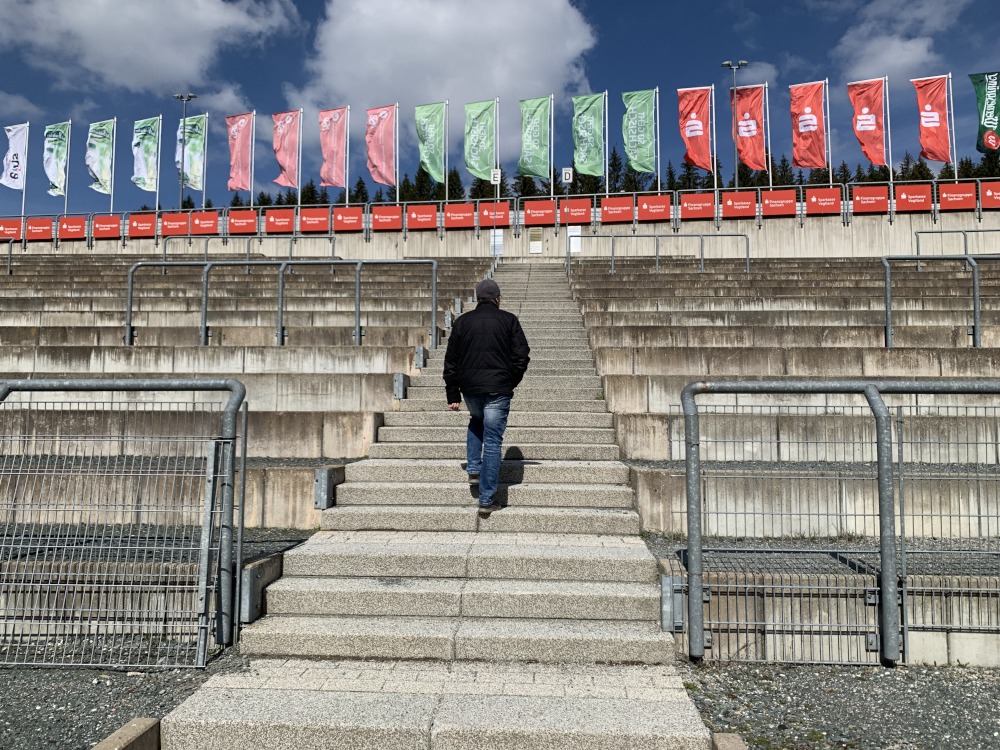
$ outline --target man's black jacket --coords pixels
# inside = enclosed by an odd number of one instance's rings
[[[502,310],[492,301],[480,301],[475,309],[460,316],[455,320],[449,337],[443,372],[448,403],[460,403],[460,393],[473,394],[495,393],[512,396],[514,388],[520,383],[529,364],[529,346],[517,317],[512,313]]]

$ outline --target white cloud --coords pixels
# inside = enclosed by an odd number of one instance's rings
[[[943,73],[943,58],[934,49],[935,40],[956,23],[961,12],[970,4],[971,0],[874,0],[863,6],[856,21],[847,31],[833,50],[833,57],[841,66],[846,81],[889,75],[890,81]]]
[[[302,89],[285,88],[289,107],[305,107],[306,112],[350,104],[352,108],[352,140],[361,139],[365,108],[400,102],[400,137],[404,144],[412,144],[413,106],[449,99],[451,153],[461,148],[465,103],[500,97],[501,156],[505,163],[517,158],[520,139],[519,99],[555,94],[558,107],[568,108],[571,95],[590,92],[582,56],[596,44],[595,32],[569,0],[425,0],[328,0],[326,15],[317,30],[314,54],[307,64],[308,81]],[[306,138],[316,140],[318,126],[307,116]],[[362,152],[354,145],[352,154]]]
[[[132,92],[157,91],[172,87],[198,86],[211,83],[209,68],[227,48],[250,43],[289,29],[299,18],[292,0],[170,0],[166,2],[139,0],[0,0],[0,43],[7,47],[16,44],[27,63],[53,74],[59,87],[89,88],[89,83],[118,87]]]
[[[0,91],[0,118],[6,119],[13,118],[29,119],[36,118],[42,114],[42,110],[37,106],[25,97],[19,94],[11,94],[6,92]]]

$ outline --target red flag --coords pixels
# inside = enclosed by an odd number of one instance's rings
[[[865,156],[876,166],[886,166],[884,108],[884,78],[848,83],[848,92],[854,112],[853,129]]]
[[[345,159],[347,143],[347,107],[319,111],[320,139],[323,162],[320,172],[321,186],[346,187]]]
[[[803,168],[827,168],[824,111],[825,81],[811,83],[794,85],[790,86],[792,127],[793,157],[793,166]]]
[[[684,160],[688,163],[711,172],[713,171],[710,131],[710,87],[678,89],[679,113],[679,123],[680,133],[686,147]]]
[[[226,124],[229,136],[230,162],[230,175],[228,183],[228,191],[242,190],[252,191],[252,178],[251,171],[254,118],[253,112],[226,117]]]
[[[753,170],[767,170],[763,116],[764,112],[764,85],[738,87],[730,92],[731,105],[735,110],[733,138],[736,142],[740,160]]]
[[[915,86],[920,114],[920,125],[919,129],[921,148],[920,156],[934,161],[951,162],[951,156],[947,96],[947,75],[929,78],[915,79],[910,80]]]
[[[368,159],[368,168],[375,182],[391,186],[396,185],[395,172],[395,105],[390,105],[367,110],[366,140]]]
[[[281,172],[274,182],[279,185],[298,189],[298,145],[301,109],[272,115],[274,126],[273,147]]]

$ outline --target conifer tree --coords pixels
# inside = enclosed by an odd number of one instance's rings
[[[666,167],[665,178],[663,185],[663,188],[668,191],[673,191],[678,189],[678,181],[677,174],[670,160],[669,159]]]
[[[775,168],[773,179],[773,185],[791,185],[795,184],[795,175],[791,165],[786,155],[782,154]]]
[[[274,201],[270,193],[260,191],[257,196],[256,203],[259,206],[269,206],[274,205]]]
[[[351,190],[349,201],[353,204],[367,204],[370,200],[367,186],[363,178],[359,176],[352,191]]]
[[[624,166],[621,157],[618,153],[616,147],[613,147],[608,159],[608,193],[614,193],[621,192],[623,188]]]

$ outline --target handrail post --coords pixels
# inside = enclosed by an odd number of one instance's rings
[[[361,319],[361,274],[363,261],[356,261],[355,276],[355,345],[360,346],[362,342]]]
[[[973,298],[973,348],[981,348],[981,308],[980,285],[980,270],[978,264],[973,257],[967,255],[966,259],[968,264],[972,266]]]
[[[683,389],[681,395],[685,424],[686,503],[688,551],[687,566],[688,594],[688,653],[691,661],[702,661],[705,649],[703,597],[702,514],[700,449],[700,430],[695,396],[700,384],[690,383]]]
[[[207,323],[208,303],[208,284],[209,274],[212,268],[215,264],[212,262],[207,262],[203,271],[202,284],[201,315],[200,328],[200,346],[208,346],[208,327]]]
[[[744,234],[743,237],[745,242],[746,256],[746,262],[745,271],[748,275],[750,272],[750,244],[748,235]]]
[[[658,275],[660,272],[660,263],[659,242],[660,238],[657,234],[654,239],[655,257],[655,271]]]
[[[276,329],[275,328],[276,345],[280,347],[284,347],[284,327],[283,322],[284,300],[284,293],[285,271],[288,267],[288,262],[283,262],[279,267],[277,302]]]
[[[615,237],[613,234],[611,237],[611,259],[609,275],[615,275]],[[568,238],[568,231],[567,236]]]
[[[13,246],[14,240],[8,238],[7,243],[8,243],[7,264],[7,274],[12,276],[12,266]]]
[[[699,243],[700,265],[700,273],[705,273],[704,252],[704,244],[705,238],[704,234],[699,234]]]
[[[133,299],[134,277],[136,271],[140,266],[140,262],[132,265],[128,273],[125,327],[123,342],[125,346],[133,346],[134,342],[134,332],[132,324],[132,305]]]
[[[880,660],[884,666],[894,666],[900,659],[900,645],[899,588],[896,554],[897,554],[894,503],[891,417],[878,388],[870,383],[863,391],[876,420],[880,538],[880,573],[879,577],[881,642],[879,646]]]

